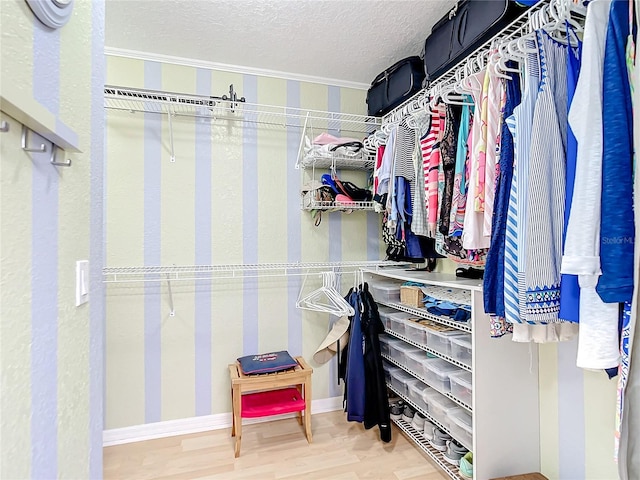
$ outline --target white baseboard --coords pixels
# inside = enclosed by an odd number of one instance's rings
[[[147,440],[219,429],[230,428],[232,424],[231,412],[218,414],[165,421],[133,426],[113,429],[103,431],[103,446],[110,446]],[[325,413],[342,409],[343,396],[313,400],[311,408],[312,414]],[[257,423],[295,417],[295,413],[260,418],[243,420],[243,424]]]

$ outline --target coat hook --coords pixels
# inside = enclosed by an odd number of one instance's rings
[[[9,131],[10,127],[9,123],[8,122],[3,120],[3,121],[0,122],[0,132],[5,133]]]
[[[67,162],[57,162],[56,159],[56,153],[58,149],[58,147],[54,144],[52,144],[50,163],[55,166],[68,167],[70,167],[72,163],[70,158]]]
[[[47,148],[45,144],[43,143],[37,148],[28,148],[27,145],[27,133],[28,129],[24,124],[22,127],[22,149],[27,152],[46,152]]]

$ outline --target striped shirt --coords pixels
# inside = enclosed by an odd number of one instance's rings
[[[525,317],[528,322],[547,323],[559,322],[560,272],[563,240],[566,162],[567,96],[567,47],[556,43],[545,31],[536,31],[541,69],[541,81],[534,114],[528,179],[529,183],[527,213],[527,255],[525,269],[526,303]]]

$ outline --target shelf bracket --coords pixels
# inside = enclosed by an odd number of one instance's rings
[[[170,276],[171,275],[167,274],[167,284],[169,296],[169,301],[170,311],[169,316],[174,318],[175,314],[175,310],[172,291],[171,280]]]
[[[172,119],[173,113],[169,111],[168,116],[169,131],[170,141],[170,161],[171,163],[175,163],[174,141],[173,134],[173,128]]]
[[[302,132],[301,139],[299,146],[297,158],[295,166],[295,169],[300,169],[300,161],[303,150],[305,140],[305,136],[309,119],[309,113],[308,111],[305,117],[304,127]]]

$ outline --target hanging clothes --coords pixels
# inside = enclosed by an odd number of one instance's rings
[[[541,75],[540,86],[534,112],[528,177],[526,250],[527,254],[525,268],[526,303],[525,318],[529,323],[554,323],[559,321],[560,269],[562,254],[562,236],[564,220],[567,111],[566,60],[567,50],[565,46],[556,42],[544,31],[537,31]]]
[[[483,236],[483,226],[484,216],[482,211],[476,211],[476,206],[479,184],[485,181],[480,178],[484,173],[483,166],[486,159],[486,136],[487,132],[486,125],[486,97],[483,92],[484,82],[486,75],[486,69],[483,70],[467,78],[466,87],[471,92],[475,107],[474,120],[470,137],[470,155],[467,200],[465,209],[464,226],[462,234],[463,247],[468,250],[485,249],[490,247],[490,238]],[[478,207],[481,201],[478,197]]]
[[[582,368],[601,369],[617,367],[619,359],[618,324],[618,305],[603,303],[595,289],[600,273],[600,235],[602,182],[603,120],[602,113],[604,52],[611,0],[594,0],[588,4],[583,38],[582,63],[574,97],[569,113],[568,120],[578,142],[574,191],[567,230],[561,269],[562,273],[578,275],[580,288],[580,321],[577,366]]]
[[[499,170],[494,207],[494,211],[491,230],[491,245],[487,257],[483,282],[484,308],[486,313],[495,314],[501,317],[505,317],[504,295],[504,258],[506,225],[513,172],[514,154],[513,137],[505,120],[501,127]],[[506,81],[506,96],[503,114],[505,119],[511,116],[516,105],[520,104],[521,94],[519,79],[517,75],[513,80]],[[514,62],[509,62],[506,67],[515,68]]]
[[[427,135],[430,127],[430,115],[426,115],[415,118],[416,128],[414,131],[416,138],[414,149],[412,156],[414,169],[414,175],[417,185],[413,190],[413,216],[411,226],[411,230],[415,235],[424,236],[428,236],[428,231],[426,214],[425,193],[425,189],[420,187],[420,183],[417,179],[423,178],[423,162],[422,151],[419,139]]]
[[[363,422],[365,417],[365,366],[363,349],[364,341],[361,325],[361,303],[357,292],[351,290],[348,296],[348,303],[355,309],[355,314],[351,317],[350,332],[345,380],[345,404],[348,421]]]
[[[539,83],[539,66],[537,53],[528,53],[525,59],[525,67],[523,76],[524,86],[521,103],[514,108],[513,115],[506,120],[514,141],[514,167],[510,192],[505,244],[505,282],[504,293],[506,321],[514,324],[527,321],[524,317],[526,298],[524,286],[524,275],[526,255],[526,225],[528,174],[533,118]],[[532,40],[525,40],[525,47],[530,51],[536,47],[536,42]]]
[[[561,319],[572,322],[579,322],[579,304],[580,290],[577,275],[562,274],[560,286],[560,308],[559,315]],[[573,197],[577,156],[577,141],[570,125],[568,125],[567,138],[566,171],[566,191],[563,241],[563,253],[566,239],[566,235]],[[582,42],[577,39],[577,48],[569,47],[567,58],[567,79],[568,111],[573,100],[579,75],[581,47]],[[567,22],[567,38],[573,38],[577,37]]]
[[[619,438],[618,467],[620,480],[628,480],[640,478],[640,459],[639,450],[640,444],[635,436],[640,429],[640,364],[636,353],[640,347],[640,337],[637,333],[637,322],[639,305],[640,265],[640,247],[636,242],[634,252],[634,289],[632,302],[629,312],[629,316],[623,323],[621,346],[622,359],[621,359],[618,391],[619,423]],[[634,161],[635,171],[637,171],[638,152],[640,152],[640,115],[637,108],[640,104],[640,89],[637,88],[640,83],[640,68],[636,65],[630,74],[634,112],[634,144],[636,155]],[[634,206],[635,234],[636,238],[640,238],[640,175],[634,174]],[[632,23],[634,19],[631,12],[636,11],[636,16],[640,5],[640,0],[636,0],[631,7],[629,22]],[[630,38],[628,53],[628,59],[633,42]]]
[[[603,116],[606,120],[603,124],[602,187],[601,207],[602,217],[607,220],[601,224],[600,239],[600,256],[602,273],[599,278],[596,290],[602,300],[606,303],[631,301],[633,286],[634,225],[633,214],[633,144],[631,95],[625,54],[627,40],[629,35],[628,2],[615,0],[611,5],[605,48],[603,83]]]
[[[369,429],[378,425],[380,433],[380,437],[383,442],[391,442],[391,425],[387,391],[379,341],[379,334],[384,333],[384,327],[380,319],[377,306],[368,289],[368,284],[364,282],[359,293],[361,303],[364,308],[361,316],[362,330],[364,338],[365,398],[364,428]]]
[[[472,96],[466,95],[464,101],[465,105],[462,108],[460,123],[457,139],[455,171],[454,172],[454,184],[452,196],[452,206],[450,214],[449,235],[454,236],[461,236],[463,230],[466,202],[467,190],[469,149],[468,151],[468,141],[472,124],[473,111]]]
[[[503,80],[495,75],[493,68],[488,68],[487,76],[489,77],[487,100],[487,134],[484,178],[483,206],[484,217],[483,220],[483,234],[486,238],[491,236],[491,231],[494,208],[495,196],[497,177],[497,171],[499,163],[499,156],[501,132],[501,128],[503,121],[502,112],[504,107],[505,95],[505,86]]]
[[[461,108],[450,105],[446,105],[445,116],[445,128],[441,144],[441,167],[443,183],[441,194],[439,222],[438,231],[445,236],[449,235],[450,220],[453,201],[453,195],[456,171],[456,149],[460,124]]]

